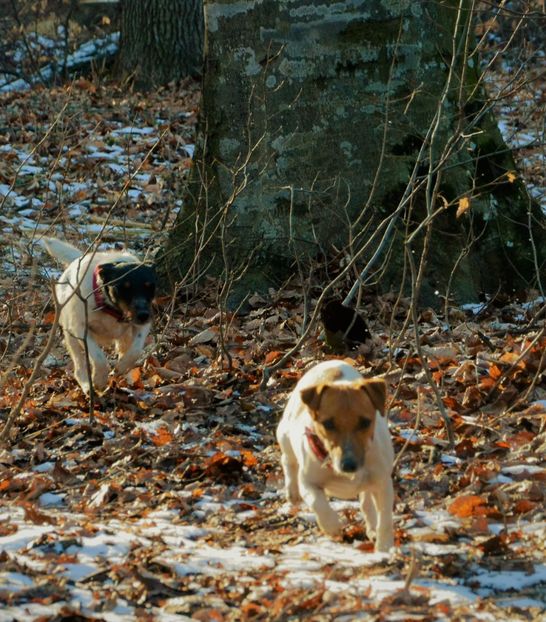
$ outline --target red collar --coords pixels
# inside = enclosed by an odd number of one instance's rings
[[[305,435],[309,444],[310,449],[315,456],[321,463],[325,461],[329,456],[328,452],[322,441],[318,435],[310,428],[306,426],[305,431]]]
[[[97,265],[93,271],[92,280],[93,293],[94,295],[95,309],[103,312],[113,317],[120,322],[124,320],[124,315],[119,309],[108,303],[102,289],[102,285],[100,281],[100,265]]]

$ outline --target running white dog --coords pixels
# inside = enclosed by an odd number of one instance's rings
[[[66,268],[56,285],[56,297],[61,308],[60,319],[66,345],[74,364],[74,375],[84,393],[90,394],[90,382],[86,352],[89,358],[93,387],[100,392],[108,385],[109,366],[106,356],[100,346],[115,345],[118,356],[115,371],[122,374],[134,367],[143,350],[144,344],[151,327],[151,304],[155,293],[156,277],[154,269],[151,265],[144,263],[131,253],[124,251],[90,252],[86,254],[68,243],[52,238],[42,238],[47,251]]]
[[[394,544],[392,515],[394,494],[391,474],[393,466],[394,452],[385,414],[386,386],[384,379],[375,378],[365,379],[353,366],[338,360],[330,360],[314,366],[301,378],[289,399],[278,427],[277,436],[281,448],[287,500],[294,505],[303,499],[316,516],[320,528],[330,536],[341,535],[342,523],[328,502],[327,495],[348,499],[359,497],[368,537],[376,536],[376,551],[388,551]]]

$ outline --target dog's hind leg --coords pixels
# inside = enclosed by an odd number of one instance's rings
[[[67,347],[74,363],[74,375],[84,393],[90,394],[90,383],[89,372],[86,358],[85,343],[86,343],[90,363],[92,380],[94,388],[98,391],[104,390],[108,383],[109,365],[106,357],[103,351],[89,334],[86,335],[85,340],[77,337],[72,333],[65,329],[65,340]]]
[[[359,497],[361,510],[363,515],[366,527],[366,532],[369,539],[372,540],[376,534],[377,520],[377,515],[371,492],[363,491]]]
[[[88,372],[85,356],[84,346],[82,340],[75,337],[68,333],[68,331],[64,331],[65,341],[68,351],[72,359],[74,366],[74,375],[83,392],[88,396],[90,392],[90,383],[91,379]]]

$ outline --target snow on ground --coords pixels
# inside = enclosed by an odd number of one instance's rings
[[[112,56],[117,53],[119,41],[119,31],[100,38],[94,39],[83,44],[76,50],[66,56],[66,70],[71,71],[93,61]],[[38,74],[27,79],[22,79],[13,80],[11,76],[0,74],[0,93],[29,90],[33,85],[51,82],[55,77],[63,73],[65,69],[64,63],[58,60],[42,68]],[[29,39],[32,47],[38,51],[46,47],[53,57],[62,58],[63,54],[63,44],[61,40],[54,40],[40,35],[33,46],[33,39],[31,35]]]
[[[177,511],[159,510],[133,521],[89,522],[89,516],[64,513],[59,509],[47,513],[57,524],[29,525],[23,508],[11,507],[0,510],[0,521],[17,528],[14,533],[0,538],[0,552],[8,553],[14,564],[0,572],[0,594],[8,591],[13,594],[40,588],[33,579],[33,572],[48,573],[70,589],[66,596],[49,605],[27,602],[23,607],[29,616],[52,615],[68,604],[87,615],[97,611],[99,596],[85,584],[102,573],[112,573],[138,552],[149,551],[156,563],[181,577],[202,576],[228,576],[244,583],[262,572],[278,576],[284,585],[311,591],[323,586],[329,593],[347,592],[380,601],[402,590],[405,579],[389,567],[389,561],[402,553],[378,554],[360,551],[357,541],[353,545],[333,541],[321,535],[308,534],[295,544],[286,544],[271,550],[250,545],[243,539],[228,546],[217,546],[214,529],[179,523]],[[470,554],[470,547],[421,542],[413,547],[403,546],[401,551],[407,555],[412,547],[423,558],[436,559],[468,556],[470,571],[463,577],[440,581],[417,577],[413,584],[413,590],[424,590],[432,603],[448,602],[454,607],[465,605],[478,620],[490,620],[490,614],[479,611],[480,599],[485,596],[510,599],[512,607],[517,592],[541,584],[546,585],[546,564],[537,562],[526,570],[484,570]],[[429,534],[442,534],[448,528],[456,528],[458,521],[434,512],[422,512],[423,523],[431,527]],[[118,598],[112,610],[100,612],[105,620],[126,621],[135,619],[137,608]],[[21,605],[6,606],[0,613],[0,621],[14,620],[22,614]],[[228,506],[218,503],[209,505],[200,517],[201,522],[213,515],[229,510]],[[168,599],[148,612],[164,620],[173,599]],[[530,598],[525,606],[543,608],[544,602]],[[253,587],[255,598],[268,589],[259,583]],[[198,589],[205,598],[206,592],[202,587]],[[338,503],[337,510],[347,505]],[[269,499],[258,504],[271,503]]]

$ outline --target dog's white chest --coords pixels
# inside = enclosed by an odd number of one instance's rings
[[[333,472],[326,479],[323,484],[324,489],[329,496],[337,497],[343,499],[354,499],[369,485],[370,479],[369,474],[364,468],[352,477],[338,475]]]
[[[128,323],[118,321],[101,312],[96,312],[90,318],[89,323],[89,327],[93,335],[97,342],[104,346],[110,345],[112,340],[117,340],[125,336],[129,330],[132,334],[132,325]]]

